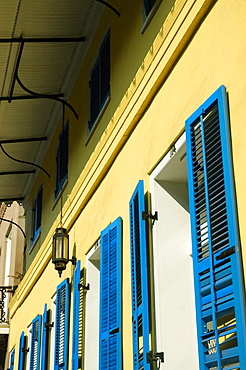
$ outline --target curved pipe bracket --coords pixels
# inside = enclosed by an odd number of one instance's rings
[[[8,222],[18,227],[22,233],[24,237],[25,239],[26,237],[26,235],[24,231],[21,227],[21,226],[14,222],[15,221],[10,220],[0,217],[0,220]]]
[[[120,12],[115,8],[111,5],[105,1],[103,0],[97,0],[95,1],[99,2],[104,5],[111,9],[119,18],[120,16]]]
[[[75,109],[65,100],[61,98],[56,95],[44,94],[37,93],[27,88],[22,82],[19,77],[18,72],[19,67],[22,55],[24,48],[25,42],[85,42],[85,37],[63,38],[59,39],[53,38],[49,38],[31,39],[20,37],[21,38],[7,39],[0,39],[0,43],[3,42],[19,42],[20,46],[17,59],[12,83],[10,88],[10,92],[8,98],[9,103],[12,101],[15,83],[17,81],[21,88],[26,92],[36,98],[44,98],[54,100],[66,105],[73,113],[78,120],[78,115]]]
[[[36,167],[40,169],[44,172],[45,172],[48,177],[50,178],[50,175],[44,168],[37,164],[30,162],[17,159],[8,154],[5,150],[2,145],[2,143],[0,143],[0,148],[5,155],[12,160],[18,162],[18,163],[22,163],[35,166]]]

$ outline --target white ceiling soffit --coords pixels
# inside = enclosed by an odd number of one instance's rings
[[[0,201],[6,199],[24,199],[36,175],[27,171],[38,169],[29,164],[13,161],[11,157],[24,161],[40,164],[46,152],[48,143],[62,114],[62,104],[56,101],[48,99],[30,99],[31,95],[21,87],[14,72],[18,71],[18,78],[26,88],[40,94],[53,94],[58,95],[63,99],[68,99],[89,45],[92,39],[103,10],[104,6],[95,0],[0,0],[0,119]],[[86,41],[58,42],[27,42],[31,38],[80,38],[84,37]],[[19,139],[42,138],[47,137],[45,141],[9,143],[5,141]],[[20,96],[30,97],[28,99],[18,100]],[[16,42],[6,42],[6,39],[12,39]],[[17,42],[22,36],[24,43]],[[10,102],[3,99],[11,96]],[[1,147],[5,150],[5,155]],[[23,171],[28,173],[18,173]]]

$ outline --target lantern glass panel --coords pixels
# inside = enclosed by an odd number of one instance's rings
[[[69,258],[69,254],[68,235],[66,229],[62,228],[57,228],[53,238],[53,249],[52,258],[53,262],[58,261],[64,261],[68,262]]]

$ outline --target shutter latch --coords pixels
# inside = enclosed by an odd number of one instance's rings
[[[90,290],[90,285],[88,282],[87,286],[83,284],[78,284],[78,289],[81,290],[79,289],[88,290],[86,291]]]
[[[216,260],[220,260],[225,258],[233,254],[234,252],[235,254],[235,247],[233,247],[235,246],[231,247],[222,252],[217,256],[216,255]]]
[[[148,352],[147,355],[147,363],[151,363],[155,362],[158,363],[162,363],[160,362],[164,363],[164,352],[157,352],[154,354],[151,353],[153,352]]]
[[[29,348],[29,347],[25,348],[22,348],[22,352],[24,353],[28,353],[30,349]]]
[[[116,328],[110,331],[110,335],[112,335],[118,333],[119,333],[120,329],[118,328],[120,327]]]
[[[145,219],[149,218],[153,220],[158,220],[158,213],[156,210],[154,215],[150,213],[146,212],[148,211],[143,211],[142,214],[142,220],[147,220]]]
[[[54,327],[54,322],[50,323],[51,322],[45,322],[45,328],[50,328]]]

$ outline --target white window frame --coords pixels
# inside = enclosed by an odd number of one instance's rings
[[[51,325],[49,336],[50,334],[49,347],[49,354],[48,352],[49,360],[48,358],[49,369],[54,369],[54,362],[55,344],[55,334],[56,316],[56,292],[52,298],[52,302],[51,319],[51,323],[53,323],[52,327]]]
[[[99,354],[99,331],[100,289],[100,239],[92,246],[86,257],[86,278],[90,285],[90,291],[86,298],[85,326],[85,357],[84,368],[87,370],[93,370],[98,368]]]
[[[153,248],[155,295],[157,351],[165,351],[165,361],[167,368],[172,367],[178,367],[183,362],[184,369],[188,366],[190,370],[195,370],[199,367],[198,362],[198,355],[195,312],[194,287],[192,249],[190,235],[190,218],[186,207],[186,203],[188,208],[188,195],[179,201],[174,197],[174,193],[170,194],[161,182],[164,173],[168,180],[172,181],[174,173],[172,166],[178,165],[185,166],[184,160],[186,155],[185,147],[186,137],[184,132],[150,175],[150,184],[152,199],[152,210],[158,212],[158,220],[153,225]],[[172,238],[170,234],[175,227],[172,221],[177,222],[177,227],[182,227]],[[175,263],[183,267],[175,270]],[[180,349],[179,356],[176,355],[177,349],[177,345]],[[174,212],[181,212],[176,214],[178,220],[176,220]],[[177,182],[177,187],[182,183]],[[170,172],[165,174],[165,170]]]

